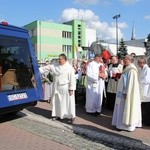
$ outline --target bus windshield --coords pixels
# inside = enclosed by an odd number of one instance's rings
[[[34,74],[34,73],[31,56],[29,49],[28,40],[23,38],[8,36],[0,35],[0,91],[12,90],[19,89],[25,89],[34,87],[32,82],[32,78]]]

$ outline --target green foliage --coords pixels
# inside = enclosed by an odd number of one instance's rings
[[[150,41],[150,32],[147,37],[148,41]]]
[[[53,83],[53,76],[50,72],[47,76],[51,83],[52,81]]]
[[[53,75],[50,73],[49,72],[47,76],[42,76],[42,83],[44,83],[49,82],[47,83],[53,82]]]
[[[118,58],[122,59],[126,56],[125,55],[129,54],[127,52],[127,47],[126,49],[125,43],[123,39],[122,38],[119,44],[118,55],[117,53]]]

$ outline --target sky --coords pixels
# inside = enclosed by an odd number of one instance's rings
[[[85,21],[87,27],[96,30],[97,38],[100,40],[112,41],[112,42],[116,40],[116,19],[113,19],[113,17],[120,14],[120,16],[117,20],[118,28],[118,35],[119,41],[122,37],[126,41],[131,39],[132,31],[134,32],[135,39],[143,39],[147,38],[147,37],[150,32],[150,0],[0,0],[1,5],[0,10],[0,22],[6,21],[10,24],[18,26],[23,26],[36,20],[46,21],[60,23],[66,22],[75,19],[77,19]]]

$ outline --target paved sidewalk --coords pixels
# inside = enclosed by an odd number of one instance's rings
[[[69,147],[53,141],[39,136],[25,130],[20,129],[22,128],[18,128],[14,126],[13,126],[8,122],[6,123],[1,123],[0,128],[0,150],[73,150],[73,149]]]
[[[77,116],[75,121],[73,125],[68,125],[66,121],[67,120],[57,121],[52,121],[51,116],[51,108],[49,103],[43,102],[38,102],[37,106],[33,108],[27,108],[29,109],[23,111],[23,113],[27,114],[29,119],[33,119],[36,121],[42,122],[46,124],[48,124],[54,127],[60,128],[64,130],[71,130],[75,133],[79,135],[87,138],[93,141],[97,141],[97,142],[113,148],[116,149],[127,149],[146,150],[144,149],[150,150],[150,127],[145,127],[136,129],[134,132],[128,132],[124,131],[118,132],[115,128],[111,126],[111,120],[112,112],[109,112],[105,110],[101,115],[101,116],[96,117],[87,115],[84,111],[84,107],[78,104],[77,107]]]
[[[29,116],[25,116],[21,117],[18,119],[13,120],[9,123],[12,125],[34,135],[36,135],[36,137],[42,137],[42,139],[51,140],[49,141],[53,141],[59,144],[60,142],[62,146],[58,147],[54,147],[54,146],[48,149],[45,149],[46,146],[43,146],[42,149],[38,149],[41,150],[51,150],[49,149],[56,150],[60,150],[60,148],[66,147],[67,145],[66,150],[69,148],[75,150],[115,150],[109,146],[111,145],[107,145],[97,141],[93,141],[93,140],[84,136],[84,137],[77,134],[72,131],[74,130],[58,128],[57,126],[53,127],[50,123],[48,124],[44,121],[48,119],[43,118],[43,122],[39,121],[39,120],[37,121],[33,115],[31,120],[30,116],[31,118],[31,113]],[[31,143],[32,139],[30,137],[31,141],[27,140],[25,145],[28,145],[28,143]],[[36,144],[37,143],[40,142],[37,138]],[[35,145],[33,140],[33,143],[31,144]],[[47,144],[46,142],[45,144]],[[37,150],[36,148],[35,150]]]

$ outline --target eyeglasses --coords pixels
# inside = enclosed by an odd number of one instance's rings
[[[64,59],[63,58],[59,58],[58,61],[63,61]]]
[[[124,60],[129,60],[129,58],[124,58]]]
[[[144,64],[144,62],[138,61],[139,64]]]

